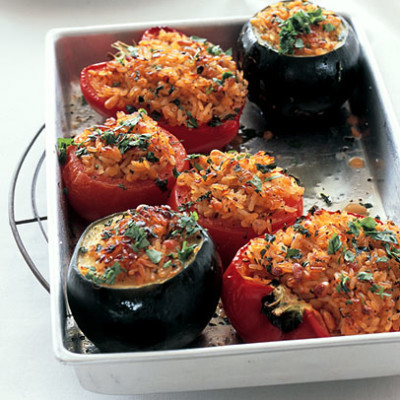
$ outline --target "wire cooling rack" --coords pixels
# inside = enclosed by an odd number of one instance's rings
[[[9,202],[8,209],[10,226],[16,243],[23,257],[33,274],[46,291],[50,293],[50,287],[48,282],[37,267],[30,254],[23,239],[20,228],[24,225],[29,224],[37,224],[45,241],[48,242],[47,234],[43,222],[47,220],[47,216],[39,215],[36,195],[36,191],[39,174],[45,158],[44,150],[35,162],[35,166],[33,170],[31,183],[30,190],[30,199],[32,210],[32,218],[28,218],[16,219],[16,191],[17,185],[23,173],[25,173],[26,164],[28,155],[34,153],[33,149],[37,150],[38,145],[37,140],[45,128],[44,123],[35,134],[22,155],[18,163],[11,181],[9,196]]]

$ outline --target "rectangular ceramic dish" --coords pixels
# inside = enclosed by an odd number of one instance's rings
[[[73,366],[83,387],[89,390],[102,393],[119,394],[198,390],[372,377],[400,374],[400,333],[391,333],[267,343],[230,345],[215,347],[202,347],[167,351],[106,354],[97,352],[77,330],[67,312],[64,295],[64,279],[75,239],[73,232],[80,231],[69,218],[62,190],[59,166],[56,152],[57,138],[70,136],[78,123],[70,105],[76,102],[75,93],[81,69],[87,65],[104,60],[112,42],[137,40],[145,29],[155,25],[170,25],[187,33],[207,38],[225,49],[234,47],[245,18],[231,18],[221,20],[179,21],[55,30],[49,33],[47,39],[47,117],[46,121],[47,141],[48,217],[50,260],[53,343],[56,356],[63,362]],[[358,118],[352,120],[341,119],[328,126],[297,132],[295,127],[284,135],[273,131],[273,139],[267,141],[258,136],[241,146],[252,150],[263,148],[274,152],[280,165],[290,168],[290,172],[298,177],[306,189],[305,208],[314,205],[325,206],[322,193],[331,197],[333,203],[330,209],[342,208],[349,203],[369,203],[373,206],[370,211],[372,216],[379,215],[400,222],[400,159],[400,130],[365,36],[355,21],[351,21],[362,46],[362,70],[356,94],[347,106]],[[245,125],[259,130],[266,129],[257,108],[251,104],[246,107],[242,120]],[[348,165],[351,157],[363,158],[365,167],[356,170]]]

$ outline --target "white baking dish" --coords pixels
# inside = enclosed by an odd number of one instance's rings
[[[128,42],[139,37],[145,29],[155,25],[169,25],[188,33],[205,37],[224,48],[234,47],[241,27],[247,18],[239,17],[219,20],[152,22],[128,25],[102,26],[53,30],[47,36],[47,101],[46,105],[48,214],[53,341],[55,353],[58,359],[73,366],[83,387],[94,392],[114,394],[128,394],[225,388],[385,376],[400,374],[400,360],[396,352],[400,350],[400,332],[347,337],[338,337],[269,343],[229,345],[220,347],[203,347],[168,351],[101,354],[82,337],[67,314],[64,295],[64,279],[74,241],[71,234],[69,217],[63,194],[56,150],[57,137],[70,136],[73,127],[69,106],[72,94],[70,85],[79,81],[79,74],[82,67],[105,59],[105,55],[111,50],[110,44],[117,40]],[[318,140],[325,140],[315,138],[316,148],[306,153],[313,153],[314,161],[305,160],[311,171],[303,176],[306,188],[306,205],[315,204],[318,192],[323,190],[338,191],[335,201],[339,207],[352,196],[374,202],[374,212],[400,222],[400,185],[397,178],[400,174],[400,131],[366,38],[355,21],[349,19],[356,31],[362,47],[362,75],[357,96],[352,101],[364,120],[365,134],[352,150],[367,160],[367,167],[363,172],[349,173],[341,157],[335,157],[335,168],[329,177],[315,176],[320,168],[311,168],[313,162],[324,164],[324,154],[318,154]],[[248,123],[256,111],[250,107],[243,117]],[[250,144],[255,147],[262,145],[258,138]],[[304,173],[304,168],[293,166],[298,174]],[[291,151],[282,149],[289,160]],[[281,151],[277,142],[275,152]],[[314,141],[308,140],[309,145],[313,147]]]

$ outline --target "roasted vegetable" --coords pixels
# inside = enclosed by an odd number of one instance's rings
[[[224,153],[214,149],[209,156],[193,155],[189,156],[193,168],[180,174],[168,200],[170,206],[174,209],[182,209],[195,210],[199,215],[200,224],[206,228],[213,239],[223,262],[224,267],[228,266],[238,249],[246,243],[249,239],[265,232],[272,233],[281,228],[294,222],[303,212],[303,188],[299,186],[294,178],[289,176],[280,168],[276,164],[273,157],[261,152],[252,155],[244,153],[226,152]]]
[[[136,46],[129,45],[119,42],[113,44],[118,51],[113,60],[87,66],[81,72],[81,87],[83,95],[91,107],[101,114],[107,116],[113,116],[119,111],[131,112],[140,108],[145,108],[161,126],[180,139],[188,152],[207,152],[215,148],[222,148],[236,136],[239,128],[239,119],[247,96],[247,84],[243,78],[242,72],[237,70],[236,64],[229,52],[224,52],[220,47],[209,42],[205,39],[194,36],[189,37],[171,28],[165,27],[154,27],[144,32],[142,38]]]
[[[61,139],[60,154],[63,181],[69,203],[80,216],[87,220],[92,221],[118,211],[123,211],[129,208],[133,208],[141,204],[156,205],[165,204],[176,179],[175,175],[187,168],[186,152],[183,146],[173,135],[161,128],[143,110],[129,115],[119,112],[117,119],[109,118],[104,124],[86,129],[79,135],[73,139]],[[67,140],[68,147],[63,146]]]
[[[224,275],[222,299],[227,315],[243,340],[251,342],[329,336],[365,334],[396,331],[400,330],[398,299],[399,295],[400,227],[390,221],[385,222],[344,212],[332,212],[312,209],[306,217],[299,218],[294,224],[271,235],[254,238],[239,251]]]
[[[249,244],[241,248],[224,274],[223,281],[222,301],[227,315],[232,324],[243,341],[247,343],[310,338],[330,336],[321,316],[310,305],[290,294],[289,290],[281,285],[276,281],[267,282],[263,279],[249,278],[246,274],[243,265],[247,263],[245,254]]]
[[[175,213],[167,206],[157,207],[141,206],[134,210],[116,214],[95,222],[86,229],[77,245],[70,264],[67,281],[68,302],[78,326],[101,350],[107,352],[181,348],[191,343],[202,331],[214,313],[220,294],[222,269],[212,241],[204,229],[198,225],[196,214]]]
[[[340,23],[337,27],[327,22],[324,10],[308,2],[294,1],[287,1],[268,6],[244,25],[238,41],[239,66],[244,70],[245,77],[249,83],[249,98],[257,104],[267,115],[300,119],[319,116],[340,107],[351,95],[356,84],[360,49],[358,41],[352,28],[344,18],[336,16]],[[332,33],[336,33],[337,43],[334,47],[329,46]],[[267,37],[280,38],[279,44],[266,41]],[[324,34],[322,38],[318,36],[320,32]]]

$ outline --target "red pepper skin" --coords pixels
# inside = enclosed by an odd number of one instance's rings
[[[174,32],[178,33],[182,35],[182,33],[177,31],[176,29],[166,26],[155,26],[157,27],[153,27],[146,30],[144,32],[142,35],[141,40],[149,40],[153,39],[158,36],[158,35],[161,29],[167,32]]]
[[[108,62],[101,62],[99,63],[93,64],[86,67],[81,71],[80,80],[80,84],[82,93],[85,99],[90,106],[98,113],[103,116],[107,118],[116,116],[117,111],[122,111],[126,112],[126,110],[119,108],[115,106],[111,109],[107,109],[104,104],[106,99],[99,97],[96,91],[90,83],[90,75],[89,71],[100,71],[106,68]]]
[[[206,124],[202,124],[196,128],[188,128],[183,125],[179,125],[173,126],[169,125],[162,120],[158,121],[159,125],[170,132],[180,140],[189,154],[194,153],[201,153],[206,154],[215,149],[221,149],[233,140],[239,129],[239,121],[241,113],[238,113],[235,118],[231,120],[227,120],[220,125],[213,127],[211,127]]]
[[[219,126],[210,126],[207,124],[202,124],[195,128],[189,128],[185,125],[170,125],[162,118],[158,121],[159,125],[171,133],[183,142],[184,147],[188,153],[207,153],[214,149],[221,149],[230,142],[236,136],[239,129],[239,121],[242,110],[234,118],[224,121]],[[104,105],[106,99],[99,97],[96,91],[90,84],[90,75],[89,71],[99,71],[106,68],[108,62],[102,62],[85,67],[81,72],[80,81],[81,90],[86,101],[96,112],[105,117],[115,117],[117,111],[122,111],[127,112],[125,107],[119,107],[115,106],[109,109]],[[154,27],[147,30],[143,33],[142,40],[148,40],[157,36],[161,29],[171,32],[179,32],[172,28],[166,27]],[[146,107],[141,104],[131,104],[137,109]]]
[[[234,224],[225,220],[219,219],[210,219],[199,215],[199,224],[207,229],[215,244],[222,260],[224,269],[230,264],[237,251],[251,239],[259,235],[251,228],[244,228],[238,223]],[[287,225],[293,224],[297,218],[303,214],[303,200],[302,197],[297,203],[289,204],[297,209],[296,213],[292,213],[278,212],[271,216],[271,233],[275,232]],[[175,185],[168,200],[168,204],[175,210],[182,206],[189,201],[189,188],[183,186]]]
[[[76,146],[69,146],[67,150],[67,159],[62,168],[62,176],[69,203],[76,212],[83,218],[88,221],[93,221],[116,212],[123,211],[132,208],[136,208],[139,204],[156,205],[161,205],[166,203],[169,194],[176,180],[172,172],[167,172],[158,178],[167,181],[165,187],[161,188],[152,180],[148,180],[132,182],[127,182],[123,179],[114,179],[100,175],[95,178],[84,171],[83,165],[79,158],[75,155]],[[186,152],[182,145],[171,134],[170,136],[176,155],[176,169],[180,172],[188,168],[188,162],[185,160],[186,156]]]
[[[262,299],[272,291],[273,287],[270,285],[243,277],[239,271],[243,256],[248,246],[248,244],[240,249],[223,276],[222,300],[224,309],[230,321],[240,337],[244,342],[249,343],[324,337],[329,337],[330,335],[319,313],[315,310],[310,310],[306,309],[303,315],[303,320],[297,328],[287,333],[283,333],[279,328],[271,324],[266,315],[261,312],[262,304]]]

